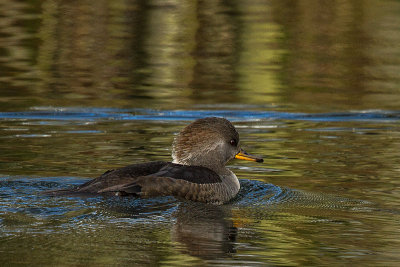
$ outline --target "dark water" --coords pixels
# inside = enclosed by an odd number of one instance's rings
[[[344,266],[398,266],[400,258],[400,45],[400,1],[95,1],[26,1],[2,0],[0,8],[0,265],[71,265],[75,266],[146,265]],[[221,206],[179,201],[169,197],[156,199],[52,197],[41,195],[41,191],[75,186],[110,169],[150,160],[170,160],[171,144],[174,135],[192,120],[208,116],[219,116],[229,118],[240,132],[242,145],[249,152],[264,157],[264,164],[233,160],[228,167],[240,177],[241,191],[233,201]]]

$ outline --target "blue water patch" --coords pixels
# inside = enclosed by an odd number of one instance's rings
[[[296,113],[273,111],[229,110],[165,110],[143,109],[123,109],[101,108],[37,108],[33,110],[21,112],[0,112],[0,119],[5,120],[44,120],[67,121],[106,121],[110,120],[133,121],[137,120],[152,121],[187,121],[211,116],[224,117],[233,121],[260,121],[283,120],[324,121],[322,122],[349,121],[386,122],[393,122],[400,121],[400,111],[369,110],[329,113]]]

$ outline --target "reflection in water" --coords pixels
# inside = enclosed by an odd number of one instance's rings
[[[54,264],[61,261],[70,264],[89,262],[96,264],[109,264],[116,261],[120,264],[174,264],[184,261],[188,264],[213,263],[229,264],[233,261],[247,263],[273,262],[286,265],[302,262],[293,251],[304,254],[307,250],[323,252],[325,247],[338,242],[335,238],[341,239],[347,235],[353,235],[364,229],[371,227],[368,222],[373,214],[381,214],[389,211],[381,211],[367,203],[328,195],[294,191],[254,181],[242,180],[240,196],[229,205],[218,206],[189,202],[180,202],[168,197],[150,199],[116,198],[46,197],[36,192],[83,183],[80,179],[55,177],[51,179],[8,177],[0,180],[2,191],[0,195],[1,210],[0,219],[3,228],[0,238],[7,241],[7,247],[1,248],[7,253],[0,257],[0,261],[17,263]],[[357,235],[361,243],[347,250],[348,253],[367,255],[373,252],[371,245],[375,232],[367,231]],[[317,259],[310,259],[310,263],[319,264],[324,262]],[[336,237],[331,236],[327,231],[335,231]],[[311,231],[310,227],[318,227],[320,231]],[[104,254],[104,250],[113,250],[112,254]],[[330,256],[324,256],[324,260],[331,260]],[[347,238],[341,241],[348,245]],[[325,240],[321,245],[317,240]],[[23,229],[29,230],[21,235]],[[254,258],[249,262],[248,256]],[[26,258],[28,252],[30,257]]]
[[[141,42],[142,30],[143,10],[141,4],[135,4],[131,7],[122,1],[111,2],[107,1],[101,1],[97,3],[95,9],[90,1],[83,1],[78,5],[72,5],[66,1],[56,2],[48,1],[43,7],[45,17],[41,34],[43,45],[40,50],[41,55],[39,63],[42,68],[41,75],[40,91],[48,90],[52,93],[49,97],[64,97],[72,100],[106,98],[111,98],[119,93],[119,88],[124,88],[135,81],[130,72],[141,56]],[[137,25],[132,30],[128,25]],[[132,47],[139,47],[139,49],[132,49]],[[69,20],[71,16],[75,20]]]
[[[216,96],[224,98],[219,100],[231,102],[237,100],[237,90],[234,81],[236,75],[235,70],[239,45],[238,43],[239,37],[238,20],[231,15],[237,8],[235,3],[227,3],[224,1],[200,1],[197,8],[198,28],[196,34],[196,45],[193,51],[193,56],[196,63],[192,79],[190,86],[192,90],[191,98],[197,102],[206,99],[208,103]]]
[[[13,108],[4,97],[11,97],[22,108],[34,105],[140,107],[187,108],[194,104],[233,103],[298,105],[299,110],[325,110],[381,108],[396,108],[399,100],[396,90],[400,55],[397,46],[400,36],[396,26],[399,19],[396,12],[400,7],[398,3],[390,1],[345,2],[269,1],[247,1],[245,5],[239,2],[211,1],[190,2],[164,1],[101,1],[94,7],[90,1],[84,1],[77,5],[71,5],[64,1],[44,1],[42,5],[7,0],[0,3],[6,8],[1,8],[0,64],[2,89],[0,100],[8,110]],[[34,13],[26,16],[27,9]]]
[[[169,160],[172,135],[188,123],[179,120],[189,120],[209,114],[210,110],[173,111],[146,109],[68,109],[38,108],[28,112],[0,112],[0,119],[0,169],[3,174],[0,180],[0,222],[2,229],[0,238],[5,243],[0,261],[18,263],[17,258],[32,264],[58,264],[62,258],[67,264],[111,264],[116,261],[122,264],[175,264],[183,261],[188,264],[219,263],[223,264],[246,263],[263,264],[299,265],[306,258],[309,265],[334,264],[349,254],[356,263],[367,261],[377,262],[386,261],[389,257],[397,259],[399,204],[397,170],[399,112],[382,111],[331,113],[299,113],[226,110],[213,110],[217,115],[233,117],[247,147],[258,154],[268,156],[265,164],[242,164],[234,160],[229,165],[241,180],[241,192],[229,205],[217,208],[191,203],[181,203],[171,198],[150,201],[114,198],[47,198],[37,192],[82,184],[84,177],[94,177],[108,169],[151,160]],[[56,176],[52,179],[42,178]]]
[[[234,243],[236,241],[237,229],[233,224],[231,217],[231,206],[227,205],[221,206],[208,205],[200,203],[187,202],[180,205],[175,215],[176,221],[172,229],[172,241],[180,243],[179,250],[189,254],[189,255],[199,257],[203,259],[214,259],[228,255],[235,252]]]
[[[69,2],[60,0],[31,1],[1,0],[0,9],[0,265],[112,265],[201,264],[210,263],[256,265],[396,265],[399,260],[399,131],[400,29],[400,2],[387,0],[353,1],[318,1],[256,0],[242,1],[110,0]],[[184,125],[182,121],[210,115],[224,116],[234,120],[248,149],[269,159],[265,164],[256,166],[232,161],[230,166],[242,181],[244,189],[235,201],[222,209],[196,207],[170,199],[148,202],[114,199],[43,198],[35,192],[82,183],[85,177],[94,177],[106,170],[150,160],[169,160],[172,137]]]
[[[388,92],[393,89],[392,83],[399,79],[390,69],[394,68],[399,69],[400,63],[400,51],[394,48],[400,39],[400,34],[398,30],[393,31],[392,25],[400,23],[399,16],[394,16],[388,19],[389,9],[394,7],[398,12],[400,5],[392,5],[387,1],[370,1],[366,2],[354,1],[346,1],[342,2],[326,1],[313,2],[299,1],[294,4],[290,1],[274,1],[274,20],[281,24],[286,36],[283,43],[287,51],[283,61],[283,69],[282,76],[285,82],[288,97],[294,102],[303,105],[310,105],[317,100],[319,103],[324,102],[329,105],[328,108],[365,107],[376,107],[377,102],[384,102],[386,107],[397,107],[399,99],[395,96],[382,94],[382,90]]]

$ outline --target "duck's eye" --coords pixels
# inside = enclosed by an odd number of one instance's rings
[[[236,146],[237,145],[237,141],[235,139],[231,139],[233,140],[230,140],[230,144],[233,146]]]

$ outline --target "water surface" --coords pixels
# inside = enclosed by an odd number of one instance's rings
[[[0,265],[84,265],[91,266],[130,265],[160,265],[333,266],[342,265],[373,266],[397,266],[400,260],[400,186],[399,181],[400,131],[400,2],[387,0],[355,1],[135,1],[81,1],[73,5],[68,1],[28,1],[2,0],[0,8]],[[243,148],[266,159],[263,164],[233,160],[228,167],[240,177],[241,190],[236,198],[226,205],[217,206],[181,201],[169,197],[146,200],[128,198],[78,197],[51,197],[40,194],[45,190],[74,187],[108,170],[139,162],[171,159],[171,143],[175,134],[192,120],[208,116],[226,117],[234,123],[240,133]]]
[[[321,264],[343,262],[393,262],[397,261],[399,209],[398,187],[396,166],[399,140],[399,113],[378,111],[315,114],[228,110],[188,110],[182,111],[95,109],[38,108],[24,112],[0,112],[2,132],[0,144],[4,159],[1,163],[1,188],[2,261],[23,264],[174,264],[178,263],[243,264],[299,264],[299,259],[306,259],[306,264]],[[222,207],[181,201],[166,197],[150,200],[111,198],[48,197],[39,193],[46,190],[76,186],[109,169],[147,160],[169,160],[173,135],[192,119],[212,113],[231,119],[240,131],[243,147],[266,158],[266,164],[232,161],[230,167],[241,179],[241,192],[232,202]]]

